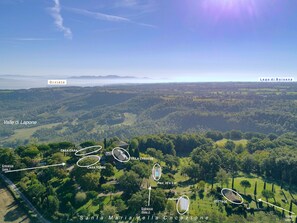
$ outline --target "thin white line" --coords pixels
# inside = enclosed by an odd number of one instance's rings
[[[151,192],[151,187],[147,188],[149,189],[149,193],[148,202],[148,206],[150,206],[150,202]]]
[[[62,163],[60,164],[55,164],[51,165],[43,166],[28,168],[19,169],[13,170],[4,171],[4,173],[17,172],[21,171],[30,170],[45,168],[59,166],[64,166],[65,164],[66,163]]]
[[[295,215],[295,213],[287,210],[283,208],[270,203],[262,200],[263,199],[259,199],[257,200],[267,204],[277,208],[285,211],[289,213],[293,213],[291,214]]]

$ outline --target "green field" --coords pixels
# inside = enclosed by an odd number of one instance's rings
[[[15,134],[13,134],[10,138],[9,136],[8,140],[27,139],[30,139],[34,133],[36,131],[43,128],[51,128],[60,124],[61,123],[55,123],[51,124],[43,125],[39,126],[30,128],[26,128],[20,129],[15,130]]]
[[[233,142],[234,142],[236,146],[241,145],[244,147],[246,147],[246,145],[248,141],[249,140],[243,139],[239,140],[233,140]],[[221,148],[223,148],[228,140],[229,139],[221,139],[223,140],[216,141],[216,145],[217,145]]]

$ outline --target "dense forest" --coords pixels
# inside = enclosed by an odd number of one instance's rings
[[[0,163],[12,165],[15,169],[66,162],[66,166],[62,168],[51,168],[25,172],[5,173],[9,178],[13,180],[47,218],[54,222],[81,222],[83,218],[90,222],[119,222],[114,219],[103,218],[103,216],[133,216],[132,222],[137,222],[137,217],[147,216],[141,213],[141,208],[147,205],[148,185],[152,185],[151,203],[154,208],[150,214],[162,218],[162,216],[178,216],[174,207],[175,203],[170,198],[186,194],[191,198],[191,206],[187,216],[197,216],[207,218],[207,222],[287,222],[289,215],[262,203],[257,199],[261,198],[292,211],[297,211],[297,200],[295,199],[297,191],[297,133],[287,133],[279,136],[275,134],[249,133],[234,130],[229,132],[209,131],[202,133],[176,134],[157,134],[134,137],[129,140],[127,149],[133,158],[150,157],[154,159],[134,159],[124,165],[120,165],[113,159],[104,156],[116,146],[120,140],[116,137],[100,142],[86,141],[79,145],[69,142],[64,142],[44,144],[31,144],[24,146],[19,146],[13,149],[5,148],[0,149]],[[90,169],[77,167],[77,158],[74,153],[81,147],[100,145],[104,148],[99,155],[106,158],[99,161],[105,169]],[[220,192],[223,187],[229,187],[239,192],[244,197],[244,202],[241,206],[228,203],[215,204],[214,200],[224,200]],[[151,169],[156,162],[162,164],[163,174],[157,185],[151,178]],[[92,221],[92,216],[101,216],[103,220]],[[177,221],[168,219],[163,222],[175,222]],[[194,220],[188,220],[184,222],[198,222]],[[145,220],[141,222],[151,222]]]
[[[297,121],[296,117],[297,111],[297,87],[295,83],[190,83],[188,84],[161,84],[131,85],[96,87],[73,87],[20,90],[0,90],[1,109],[0,116],[2,120],[0,124],[0,144],[6,146],[14,146],[26,144],[31,140],[43,142],[57,142],[65,139],[74,142],[79,142],[91,139],[97,141],[107,138],[116,136],[124,139],[146,134],[203,132],[211,130],[225,131],[236,130],[247,132],[274,133],[278,135],[288,132],[297,132]],[[22,120],[37,121],[34,125],[4,124],[4,120]]]

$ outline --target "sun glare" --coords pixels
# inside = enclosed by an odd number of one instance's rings
[[[203,8],[207,11],[217,15],[224,16],[232,17],[243,16],[255,16],[257,12],[256,4],[255,0],[204,0],[203,3]]]

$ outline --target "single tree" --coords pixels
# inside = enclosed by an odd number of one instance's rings
[[[78,192],[75,196],[75,202],[80,205],[85,201],[87,197],[85,192]]]
[[[274,198],[274,193],[272,191],[268,190],[263,190],[262,192],[262,196],[265,197],[267,202],[268,202],[268,199],[273,198]]]
[[[289,208],[290,214],[291,215],[293,202],[291,199],[290,206],[290,210]]]
[[[244,189],[244,193],[246,196],[246,189],[251,187],[251,183],[247,180],[242,180],[240,183],[240,184]]]
[[[216,179],[219,183],[220,181],[220,186],[223,187],[224,185],[228,186],[229,182],[229,177],[230,177],[228,173],[223,169],[222,168],[217,172]]]
[[[107,163],[105,166],[105,167],[106,168],[101,170],[101,175],[105,177],[110,177],[114,175],[114,169],[112,165],[113,164]]]
[[[126,173],[126,174],[119,177],[118,182],[119,189],[124,191],[124,195],[130,198],[130,197],[138,191],[140,190],[140,185],[141,187],[142,180],[138,174],[133,171],[130,171]]]

